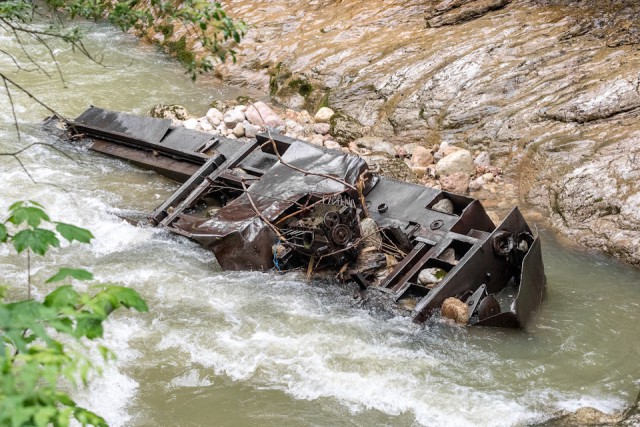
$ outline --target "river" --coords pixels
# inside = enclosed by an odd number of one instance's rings
[[[39,122],[47,113],[25,97],[14,93],[23,141],[17,140],[9,105],[4,97],[0,111],[0,151],[12,151],[31,142],[52,142],[67,155],[36,145],[20,157],[38,184],[33,183],[12,157],[0,157],[0,213],[16,200],[29,199],[43,203],[54,218],[89,228],[97,238],[90,247],[74,244],[33,262],[37,297],[52,289],[41,284],[61,264],[90,269],[99,280],[135,287],[150,304],[149,314],[122,312],[109,321],[103,342],[118,354],[117,361],[105,367],[104,376],[92,379],[88,388],[75,393],[77,400],[105,417],[112,426],[288,425],[292,426],[381,425],[517,426],[544,422],[556,412],[590,405],[608,413],[622,410],[636,398],[640,384],[638,324],[640,320],[640,272],[616,261],[559,243],[551,232],[542,228],[544,259],[548,281],[548,296],[535,327],[528,332],[453,327],[437,320],[422,326],[352,306],[352,296],[330,282],[308,282],[296,275],[220,272],[213,255],[191,242],[156,229],[134,227],[117,216],[150,212],[178,186],[173,182],[119,161],[91,153],[81,146],[64,145],[41,129]],[[39,73],[20,73],[20,80],[63,114],[73,118],[89,105],[144,114],[156,103],[177,103],[203,115],[211,100],[237,96],[241,91],[201,81],[193,83],[180,66],[153,48],[103,25],[86,26],[88,48],[105,55],[102,67],[60,46],[53,49],[63,69],[68,87]],[[12,286],[10,297],[24,296],[25,259],[0,246],[1,279]],[[20,52],[6,35],[0,34],[2,46],[20,56]],[[26,48],[46,60],[45,52],[34,45]],[[0,55],[0,68],[11,67],[9,58]]]

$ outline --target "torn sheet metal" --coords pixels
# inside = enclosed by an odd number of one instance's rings
[[[164,121],[91,107],[74,121],[67,122],[70,132],[92,138],[95,151],[132,161],[182,182],[182,186],[150,215],[152,223],[195,240],[213,252],[224,270],[301,270],[310,275],[320,271],[332,271],[339,279],[355,281],[372,301],[384,299],[418,322],[423,322],[440,311],[447,300],[455,302],[456,321],[467,325],[510,327],[526,327],[531,323],[542,302],[546,286],[540,240],[516,208],[497,227],[490,219],[479,201],[470,197],[394,180],[370,173],[363,158],[275,134],[259,134],[256,139],[243,142],[170,126]]]

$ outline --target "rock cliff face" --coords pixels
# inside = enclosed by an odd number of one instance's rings
[[[292,108],[308,108],[312,113],[325,104],[359,121],[364,135],[376,135],[397,143],[415,142],[428,147],[442,143],[490,153],[492,160],[518,180],[520,198],[546,212],[561,231],[583,244],[618,256],[630,263],[640,265],[640,22],[640,7],[635,0],[546,0],[394,0],[343,1],[337,0],[235,0],[226,2],[230,13],[245,20],[251,26],[248,36],[238,47],[237,64],[227,63],[216,70],[227,83],[254,87],[270,92],[275,100]]]

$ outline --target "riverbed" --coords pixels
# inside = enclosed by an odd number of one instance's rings
[[[527,332],[482,328],[458,328],[435,319],[424,326],[355,307],[352,295],[330,282],[306,282],[302,276],[249,272],[221,272],[212,254],[191,242],[157,229],[133,226],[119,217],[148,213],[177,188],[176,183],[122,162],[89,152],[86,147],[64,144],[39,127],[47,112],[19,94],[13,94],[23,139],[17,140],[10,108],[4,99],[0,113],[0,151],[13,151],[32,142],[50,142],[66,154],[37,145],[20,155],[36,184],[11,157],[0,157],[0,213],[16,200],[29,199],[42,203],[54,219],[89,228],[96,237],[92,246],[70,245],[34,262],[36,295],[41,297],[51,290],[41,283],[54,272],[55,266],[76,266],[90,269],[100,281],[132,286],[142,294],[150,306],[149,314],[120,313],[108,323],[104,343],[116,352],[119,358],[75,397],[107,419],[112,426],[289,425],[346,425],[363,426],[386,425],[514,426],[542,423],[558,411],[590,406],[612,414],[623,409],[636,398],[640,384],[640,343],[636,326],[640,321],[640,271],[608,258],[559,243],[541,224],[548,294],[535,326]],[[178,103],[202,116],[212,100],[234,97],[244,92],[205,81],[192,82],[181,67],[155,49],[104,25],[86,26],[89,48],[104,55],[103,65],[95,64],[61,46],[54,52],[65,73],[66,88],[57,78],[26,72],[17,77],[62,114],[72,118],[90,105],[142,114],[158,103]],[[24,296],[25,260],[5,247],[0,248],[2,279],[11,286],[10,298]],[[3,45],[19,53],[8,37],[0,34]],[[10,60],[0,55],[1,67],[10,67]],[[46,56],[36,45],[28,47]]]

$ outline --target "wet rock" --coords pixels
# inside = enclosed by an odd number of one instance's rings
[[[331,116],[330,123],[331,128],[330,132],[334,137],[337,142],[344,146],[349,144],[349,142],[357,139],[363,136],[363,126],[354,118],[342,113],[336,113]]]
[[[190,115],[186,108],[180,105],[170,105],[158,104],[151,109],[150,113],[151,117],[157,118],[174,119],[184,121],[192,117]]]
[[[281,127],[286,126],[284,122],[276,112],[262,101],[260,101],[250,105],[247,109],[245,113],[247,120],[252,124],[258,126],[266,125],[272,127]]]
[[[468,150],[458,150],[441,159],[436,166],[436,172],[438,176],[445,176],[453,174],[457,172],[462,172],[471,175],[475,173],[475,168],[471,154]]]
[[[478,154],[474,160],[474,165],[477,167],[481,167],[486,168],[490,166],[490,155],[487,151],[483,151]]]
[[[442,317],[454,320],[457,324],[464,325],[468,324],[469,318],[468,307],[464,302],[454,297],[446,298],[441,307],[441,313]]]
[[[241,111],[237,109],[233,109],[228,111],[224,114],[223,120],[228,129],[234,129],[238,123],[242,123],[245,119],[245,114]]]
[[[362,243],[363,247],[374,247],[379,250],[382,246],[382,240],[379,229],[375,221],[371,218],[365,218],[360,222],[360,226],[361,236],[364,238]]]
[[[420,285],[431,288],[434,287],[432,285],[439,283],[444,275],[444,271],[440,269],[436,268],[428,268],[420,271],[419,275],[417,280]]]
[[[554,425],[561,426],[590,426],[611,425],[619,423],[622,417],[621,414],[616,414],[610,415],[592,407],[583,407],[574,412],[558,414],[554,420]]]
[[[433,205],[431,209],[435,211],[442,212],[448,214],[454,214],[454,211],[455,212],[453,203],[449,199],[445,198],[444,198],[439,201]]]
[[[195,130],[197,126],[198,128],[199,123],[197,119],[193,118],[184,121],[183,125],[186,129],[193,130]]]
[[[385,153],[377,152],[366,155],[362,155],[362,157],[367,163],[371,172],[379,174],[390,178],[414,183],[418,183],[419,181],[413,171],[403,161]]]
[[[440,179],[440,183],[442,187],[442,190],[460,194],[465,194],[468,192],[469,184],[469,177],[466,173],[462,172],[455,172],[455,173],[441,177]]]
[[[329,123],[331,118],[335,113],[331,108],[325,107],[321,107],[315,115],[314,118],[317,123]]]
[[[325,135],[329,133],[330,129],[330,125],[327,123],[316,123],[313,127],[313,132],[321,135]]]
[[[425,167],[433,164],[434,160],[433,156],[431,151],[422,146],[416,146],[411,157],[411,162],[417,166]]]

